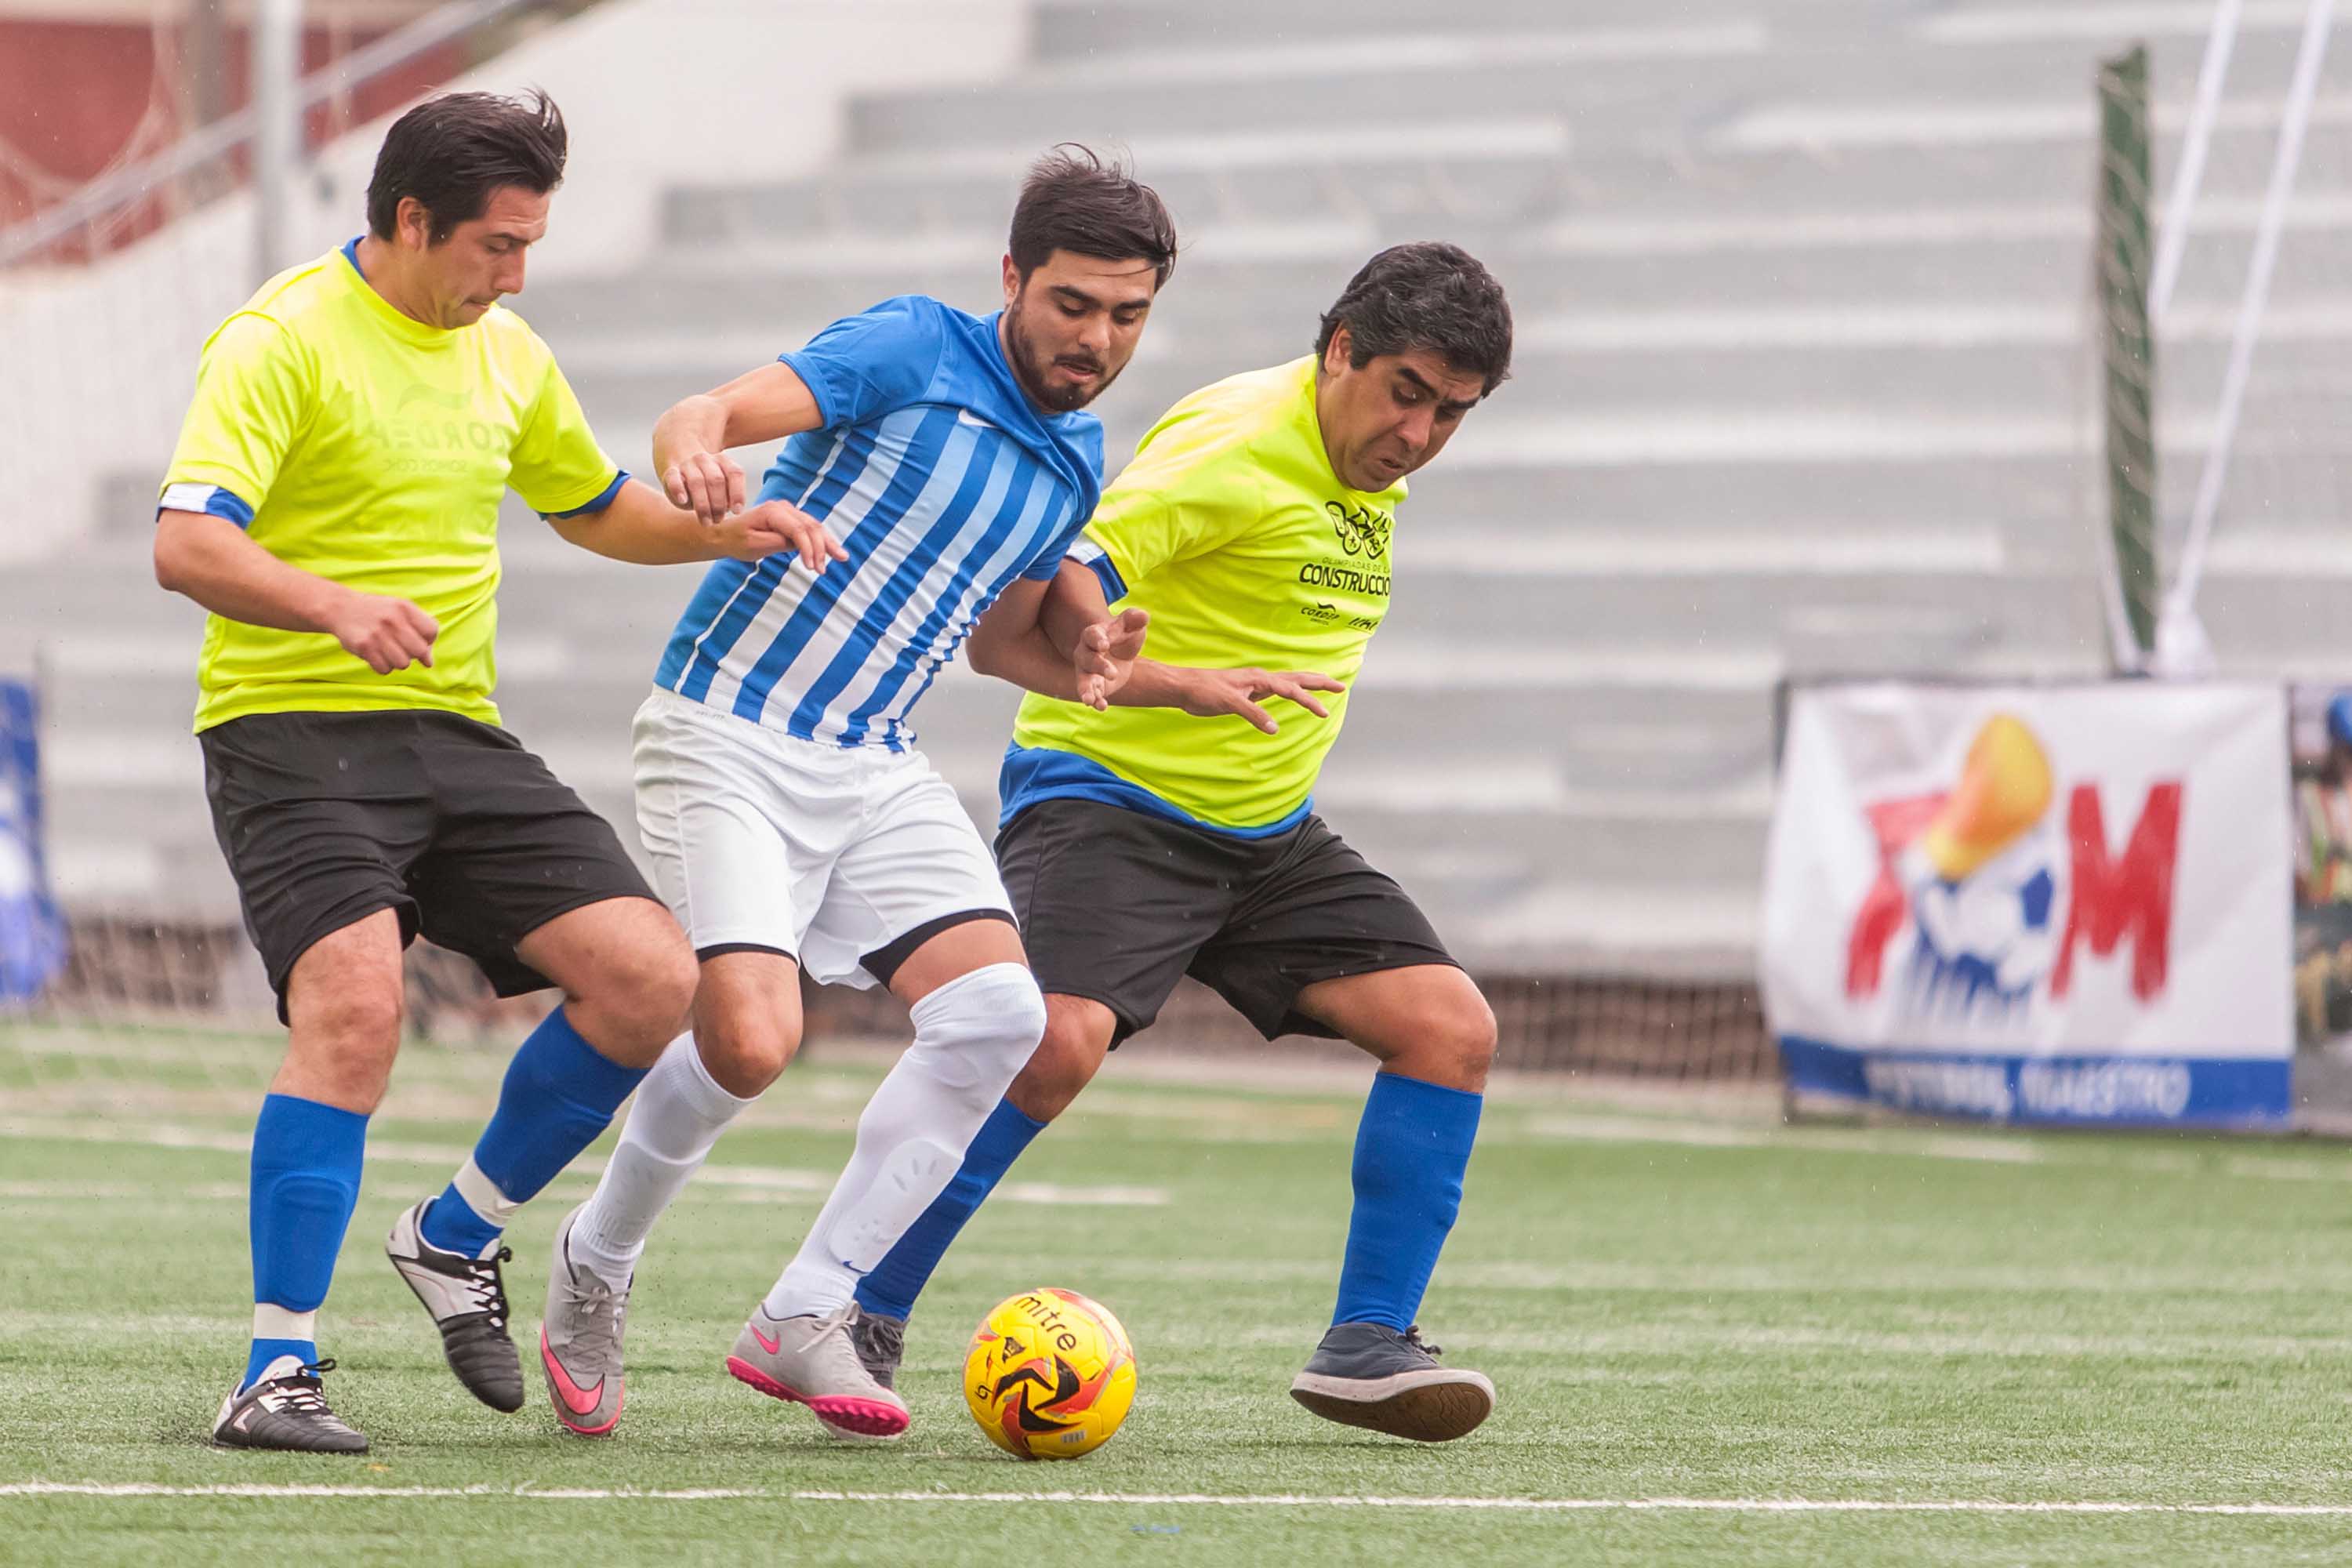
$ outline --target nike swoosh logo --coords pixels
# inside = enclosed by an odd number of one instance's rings
[[[772,1355],[779,1354],[781,1348],[781,1340],[772,1339],[761,1331],[756,1325],[751,1325],[751,1331],[753,1337],[766,1353]]]
[[[551,1382],[567,1407],[575,1415],[585,1415],[593,1412],[600,1401],[603,1379],[588,1390],[581,1389],[553,1355],[542,1330],[542,1358]]]
[[[958,422],[962,425],[983,430],[992,430],[999,428],[994,424],[979,417],[967,409],[958,409]]]

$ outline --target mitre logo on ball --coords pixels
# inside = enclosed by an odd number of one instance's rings
[[[1951,788],[1878,802],[1864,808],[1880,856],[1880,871],[1853,918],[1848,943],[1846,993],[1856,1000],[1878,995],[1885,984],[1890,952],[1901,952],[1895,1001],[1916,1016],[1992,1026],[2022,1022],[2040,997],[2063,999],[2074,984],[2079,946],[2104,959],[2131,942],[2130,991],[2143,1004],[2160,994],[2166,983],[2182,789],[2178,780],[2151,784],[2121,855],[2110,854],[2101,784],[2079,780],[2063,791],[2047,750],[2032,728],[2014,715],[1996,712],[1979,726]]]

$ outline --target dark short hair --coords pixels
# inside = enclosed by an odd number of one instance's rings
[[[371,230],[378,238],[394,238],[402,198],[415,197],[430,215],[432,241],[438,245],[459,225],[481,217],[495,189],[516,185],[542,195],[561,184],[568,150],[568,133],[560,110],[542,90],[519,97],[482,92],[455,92],[426,100],[404,113],[391,127],[380,150],[368,189],[367,212]]]
[[[1029,169],[1012,218],[1008,248],[1019,275],[1024,280],[1057,249],[1106,260],[1146,259],[1154,266],[1156,289],[1164,286],[1175,264],[1179,246],[1172,219],[1159,195],[1116,159],[1107,163],[1084,145],[1064,142],[1045,153]]]
[[[1397,245],[1377,254],[1352,278],[1330,310],[1321,316],[1316,347],[1319,363],[1343,323],[1350,332],[1349,363],[1360,370],[1375,357],[1421,351],[1434,353],[1454,370],[1483,377],[1483,395],[1491,394],[1509,374],[1514,324],[1504,289],[1481,263],[1457,246],[1434,240]]]

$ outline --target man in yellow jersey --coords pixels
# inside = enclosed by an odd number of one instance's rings
[[[895,1374],[912,1303],[953,1236],[1036,1132],[1070,1103],[1120,1040],[1147,1025],[1187,973],[1217,990],[1269,1038],[1292,1032],[1348,1038],[1382,1062],[1359,1131],[1353,1166],[1355,1204],[1333,1324],[1292,1391],[1323,1417],[1422,1441],[1458,1438],[1491,1413],[1495,1390],[1480,1373],[1440,1366],[1412,1321],[1456,1211],[1496,1036],[1492,1013],[1408,895],[1340,840],[1312,811],[1313,784],[1346,713],[1346,690],[1390,602],[1394,521],[1407,474],[1437,457],[1465,416],[1507,376],[1513,330],[1503,289],[1458,247],[1423,242],[1383,250],[1360,271],[1321,321],[1314,355],[1219,383],[1180,402],[1153,427],[1092,517],[1048,599],[1047,636],[1065,649],[1110,612],[1148,614],[1151,659],[1136,661],[1110,707],[1097,678],[1086,703],[1027,698],[1003,766],[998,859],[1048,1012],[1043,1042],[966,1152],[959,1175],[858,1288],[860,1352],[878,1378]],[[997,646],[984,622],[971,648],[975,668],[1003,673],[1019,650]]]
[[[499,500],[510,486],[575,544],[620,560],[653,563],[794,552],[820,563],[838,549],[818,523],[777,502],[709,526],[621,471],[599,447],[544,342],[497,300],[521,289],[526,250],[543,235],[568,146],[562,118],[550,100],[456,93],[412,109],[387,133],[368,190],[368,235],[270,280],[211,337],[160,502],[154,555],[158,582],[207,607],[196,721],[216,832],[290,1033],[254,1134],[250,1205],[255,1313],[249,1360],[215,1420],[214,1442],[233,1447],[356,1454],[368,1446],[324,1401],[314,1324],[356,1199],[367,1120],[384,1092],[401,1034],[403,949],[419,931],[477,960],[502,995],[558,985],[566,997],[518,1051],[489,1128],[447,1191],[404,1214],[388,1247],[395,1266],[437,1321],[451,1366],[480,1399],[507,1411],[522,1403],[520,1362],[507,1331],[499,1226],[593,1138],[678,1029],[697,981],[691,951],[609,827],[503,729],[493,701]]]

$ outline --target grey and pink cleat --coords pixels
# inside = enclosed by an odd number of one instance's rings
[[[901,1435],[910,1423],[908,1409],[897,1394],[876,1380],[862,1363],[851,1333],[859,1310],[853,1302],[832,1313],[772,1318],[762,1304],[750,1317],[725,1364],[730,1374],[768,1396],[806,1405],[829,1430],[859,1437],[886,1438]]]
[[[616,1288],[571,1256],[571,1233],[581,1211],[577,1208],[559,1226],[540,1342],[542,1369],[557,1419],[567,1430],[583,1436],[607,1436],[618,1424],[625,1397],[622,1346],[631,1280]]]

